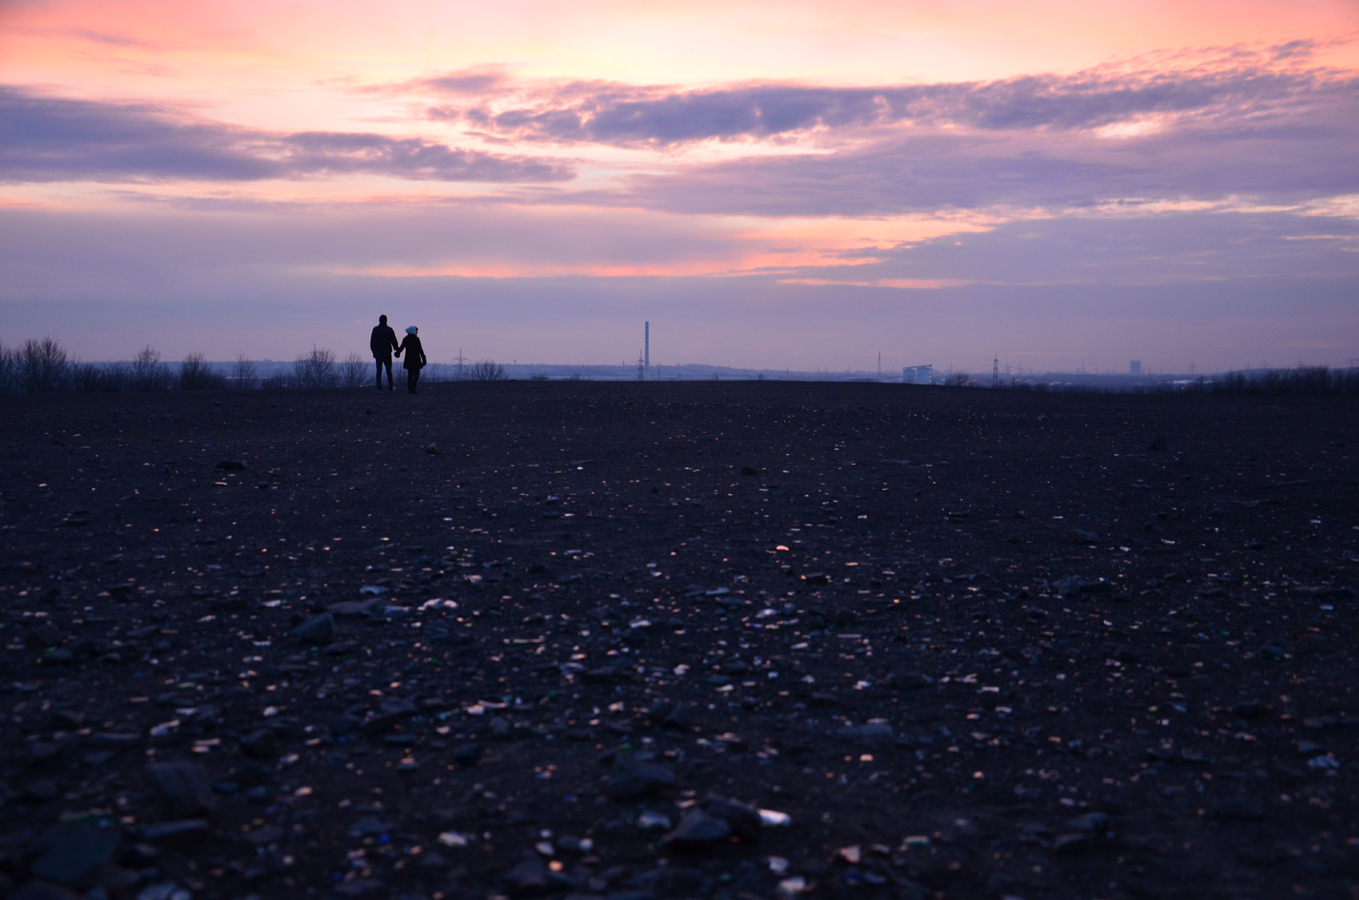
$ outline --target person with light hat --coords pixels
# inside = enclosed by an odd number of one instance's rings
[[[394,353],[399,358],[405,352],[405,360],[403,364],[407,375],[408,391],[413,394],[419,393],[417,388],[421,369],[428,363],[420,340],[417,335],[419,329],[413,325],[406,328],[406,336]]]

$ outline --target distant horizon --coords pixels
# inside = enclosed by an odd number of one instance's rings
[[[1247,366],[1215,370],[1156,371],[1145,366],[1141,372],[1105,370],[1013,369],[1006,371],[1002,363],[999,380],[1061,376],[1139,380],[1189,379],[1234,373],[1289,371],[1299,368],[1327,368],[1339,371],[1359,369],[1359,358],[1334,364],[1298,364],[1275,366]],[[821,375],[900,381],[906,369],[928,367],[924,364],[882,370],[846,368],[794,369],[790,367],[759,367],[693,362],[679,363],[652,363],[647,370],[650,380],[663,380],[664,370],[695,369],[754,375],[783,376],[787,379],[815,381]],[[491,360],[509,369],[600,370],[618,370],[618,377],[606,380],[636,380],[637,363],[602,363],[530,362]],[[983,367],[932,368],[939,379],[955,374],[966,374],[977,380],[989,380],[992,374],[990,365]],[[302,356],[291,359],[257,358],[241,355],[253,364],[291,368]],[[133,359],[90,359],[71,357],[72,362],[106,366],[132,364]],[[213,367],[230,368],[238,359],[205,359],[201,361]],[[430,358],[429,364],[446,369],[457,369],[458,361]],[[156,361],[169,366],[179,365],[185,360],[160,357]],[[373,361],[370,357],[359,357],[365,367],[373,366]],[[463,361],[469,366],[482,360],[468,357]],[[345,358],[337,355],[333,361],[337,364],[344,362]]]

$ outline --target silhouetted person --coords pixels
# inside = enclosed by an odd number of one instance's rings
[[[418,330],[417,326],[409,326],[406,330],[407,335],[395,351],[398,358],[404,351],[406,355],[404,365],[406,372],[409,392],[413,394],[418,393],[417,387],[421,370],[427,362],[421,343],[417,335]]]
[[[376,362],[377,391],[381,391],[382,385],[382,373],[385,364],[389,392],[394,391],[392,368],[392,357],[393,351],[399,348],[394,330],[387,323],[387,315],[380,315],[379,323],[372,331],[370,342],[370,348]]]

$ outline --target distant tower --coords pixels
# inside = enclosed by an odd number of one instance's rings
[[[649,372],[649,321],[646,321],[644,327],[644,367]]]
[[[1129,362],[1129,372],[1131,376],[1140,376],[1142,373],[1142,361],[1134,360]]]
[[[994,388],[999,386],[999,377],[998,356],[997,352],[993,357],[993,364],[992,387]]]

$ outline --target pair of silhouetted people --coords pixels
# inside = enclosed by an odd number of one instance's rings
[[[377,326],[373,329],[370,340],[370,348],[376,361],[376,388],[382,391],[382,374],[385,365],[389,393],[394,390],[392,368],[393,352],[398,357],[405,353],[404,367],[406,371],[409,393],[418,393],[418,383],[421,369],[428,363],[421,344],[416,326],[409,326],[406,330],[406,337],[398,345],[395,333],[387,323],[387,315],[381,315]]]

